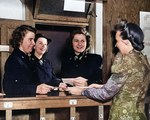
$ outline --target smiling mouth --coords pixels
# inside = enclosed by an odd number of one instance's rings
[[[84,47],[77,47],[77,49],[82,49]]]

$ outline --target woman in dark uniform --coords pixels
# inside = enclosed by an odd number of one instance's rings
[[[68,42],[70,47],[71,54],[69,56],[71,57],[65,57],[67,58],[63,61],[61,70],[62,74],[62,78],[75,78],[77,79],[74,79],[74,85],[79,86],[84,86],[88,84],[88,85],[94,83],[102,83],[102,71],[101,67],[102,63],[102,58],[101,56],[96,54],[92,54],[88,53],[88,51],[90,48],[92,40],[91,36],[88,31],[87,32],[85,28],[81,28],[81,29],[74,30],[70,36],[70,38]],[[87,81],[87,82],[84,81],[88,80]],[[75,77],[80,77],[78,78]]]
[[[30,67],[28,54],[32,51],[33,46],[35,45],[34,40],[36,29],[26,25],[22,25],[14,30],[12,35],[12,39],[10,39],[10,43],[14,49],[12,53],[8,58],[5,64],[5,71],[4,75],[3,84],[4,93],[7,95],[22,95],[26,94],[28,95],[33,94],[37,93],[36,92],[37,85],[34,85],[33,83],[32,74],[32,70]]]
[[[34,71],[34,75],[38,80],[36,84],[42,84],[44,83],[51,86],[59,86],[59,88],[64,87],[66,87],[66,84],[65,83],[61,83],[61,79],[57,78],[54,73],[53,70],[52,64],[51,61],[48,60],[43,58],[43,55],[47,50],[48,45],[51,41],[52,40],[46,37],[42,34],[39,33],[35,35],[35,40],[34,38],[35,43],[34,50],[33,48],[33,53],[31,57],[31,62],[33,66]]]

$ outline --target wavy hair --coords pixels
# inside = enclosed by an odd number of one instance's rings
[[[9,41],[13,48],[18,48],[20,46],[20,42],[24,40],[23,39],[27,33],[29,31],[34,32],[32,33],[36,34],[36,29],[31,26],[26,25],[22,25],[18,27],[13,31],[12,36],[13,37],[9,40],[11,41]]]
[[[70,37],[71,38],[67,39],[67,44],[70,48],[73,52],[74,51],[73,48],[72,41],[75,35],[77,34],[81,34],[85,35],[87,44],[86,47],[87,48],[83,51],[86,53],[88,53],[89,48],[90,49],[92,42],[92,37],[88,31],[87,31],[85,27],[84,27],[77,29],[73,31],[70,35]]]

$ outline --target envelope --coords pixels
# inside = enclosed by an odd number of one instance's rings
[[[73,80],[76,78],[62,78],[62,81],[65,83],[73,86]]]

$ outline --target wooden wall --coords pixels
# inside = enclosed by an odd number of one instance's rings
[[[139,11],[143,11],[150,12],[150,0],[107,0],[107,2],[104,2],[103,5],[103,68],[103,81],[106,82],[110,75],[110,68],[113,62],[114,56],[112,42],[111,36],[110,32],[111,30],[114,26],[116,24],[122,19],[126,19],[129,21],[127,22],[132,22],[139,25],[140,21],[139,20]]]

